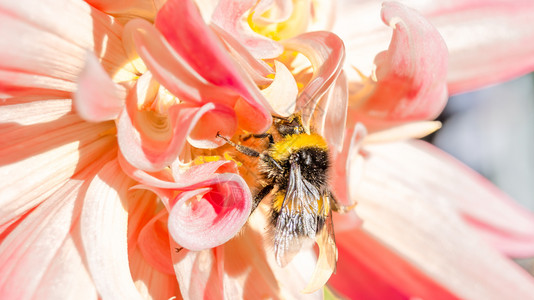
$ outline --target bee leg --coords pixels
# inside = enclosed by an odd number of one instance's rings
[[[259,191],[254,197],[252,205],[251,214],[253,213],[261,201],[274,189],[274,185],[272,184],[268,184]]]
[[[354,204],[348,205],[341,205],[335,198],[331,192],[330,191],[329,196],[330,204],[333,211],[335,211],[339,213],[347,213],[347,212],[352,210],[356,207],[357,203],[356,201]]]
[[[242,140],[245,141],[246,141],[252,137],[257,138],[267,138],[269,139],[269,143],[270,145],[274,144],[274,140],[272,135],[269,133],[264,133],[260,134],[249,134],[243,137]]]
[[[253,149],[245,146],[236,144],[227,138],[219,134],[219,131],[216,136],[217,137],[224,139],[227,143],[236,148],[236,150],[248,156],[255,157],[260,157],[260,153]]]

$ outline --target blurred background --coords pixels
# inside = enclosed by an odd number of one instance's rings
[[[443,122],[443,128],[428,138],[428,140],[474,169],[490,180],[524,207],[534,212],[534,73],[503,83],[472,92],[451,97],[439,120]],[[532,273],[534,272],[534,260],[517,260]]]

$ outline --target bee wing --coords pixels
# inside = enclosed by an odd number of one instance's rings
[[[316,242],[319,248],[319,254],[316,266],[314,272],[310,281],[304,290],[300,291],[303,293],[312,293],[324,286],[336,269],[338,254],[335,239],[332,215],[331,200],[328,195],[325,195],[323,199],[324,204],[320,213],[327,214],[327,217],[325,221],[325,225],[323,229],[316,238]]]
[[[303,178],[298,164],[294,163],[291,166],[288,186],[286,193],[276,224],[274,240],[274,244],[275,256],[278,264],[283,267],[290,262],[293,257],[300,249],[304,241],[308,238],[315,238],[317,226],[318,201],[320,198],[320,194],[316,187]]]

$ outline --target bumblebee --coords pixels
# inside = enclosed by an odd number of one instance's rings
[[[217,135],[245,155],[259,158],[259,169],[265,183],[254,196],[253,211],[263,199],[270,195],[272,199],[270,217],[270,221],[273,227],[275,259],[280,266],[286,266],[301,248],[305,241],[311,239],[317,241],[320,251],[324,251],[330,264],[336,265],[337,255],[332,219],[332,210],[338,211],[339,207],[330,190],[328,182],[328,175],[331,165],[329,157],[327,143],[321,135],[307,131],[302,122],[300,115],[296,114],[286,118],[274,117],[273,125],[267,133],[249,135],[244,138],[267,138],[269,142],[267,149],[261,152],[245,146],[237,144],[218,134]]]

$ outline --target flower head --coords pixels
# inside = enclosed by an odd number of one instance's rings
[[[356,297],[467,297],[528,295],[534,288],[534,281],[516,268],[499,254],[531,255],[533,251],[534,219],[508,202],[507,198],[450,159],[419,143],[397,141],[422,136],[440,127],[432,121],[444,106],[448,90],[455,92],[492,82],[532,69],[509,58],[510,68],[494,67],[498,76],[465,75],[457,65],[462,56],[449,32],[440,25],[472,9],[482,18],[504,6],[501,2],[475,6],[423,7],[422,14],[399,3],[385,2],[380,13],[369,14],[373,20],[332,33],[333,9],[329,1],[200,1],[182,0],[122,2],[110,1],[22,1],[0,3],[0,94],[1,196],[0,293],[7,298],[69,298],[80,293],[107,298],[167,298],[180,295],[184,298],[301,298],[301,291],[312,292],[323,287],[335,268],[334,251],[319,243],[319,256],[307,245],[284,267],[279,266],[274,255],[266,202],[250,215],[259,178],[254,160],[240,155],[218,135],[237,141],[240,135],[265,132],[273,123],[272,115],[281,118],[299,113],[306,132],[313,131],[326,139],[332,161],[331,187],[341,206],[350,210],[347,214],[334,216],[339,252],[338,273],[328,283],[340,293]],[[378,41],[383,29],[393,32],[387,51],[370,51],[373,56],[353,55]],[[526,19],[530,3],[518,2],[498,14],[516,29],[511,12],[520,11]],[[521,287],[511,292],[497,286],[501,271]],[[488,51],[489,55],[472,58],[474,66],[503,57],[503,51]],[[491,275],[492,279],[462,267],[464,261]],[[469,283],[489,283],[490,290],[468,289]],[[532,30],[523,29],[513,43],[532,37]],[[354,6],[342,3],[341,23]],[[475,199],[485,199],[488,210],[480,210]],[[518,47],[513,50],[532,61],[532,56]],[[502,212],[502,221],[492,218],[495,211]],[[377,22],[379,31],[365,35]],[[358,38],[367,38],[362,47],[358,47]],[[460,186],[465,192],[454,191],[450,186]],[[322,297],[321,290],[310,297]],[[489,239],[490,247],[479,235]],[[428,243],[428,252],[420,251]]]

